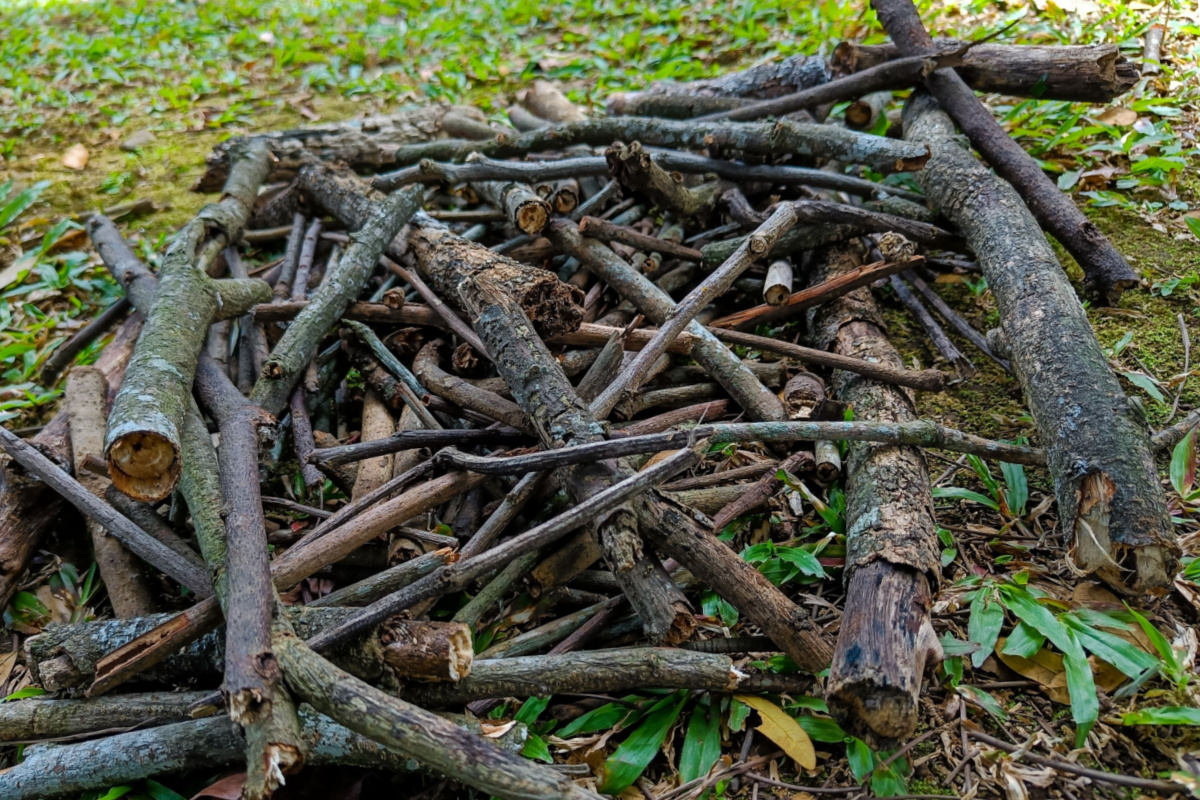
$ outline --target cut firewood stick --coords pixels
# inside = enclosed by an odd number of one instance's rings
[[[87,516],[101,525],[135,555],[171,577],[182,585],[202,596],[206,596],[211,592],[208,575],[180,557],[173,551],[143,531],[65,472],[33,446],[23,441],[6,429],[0,427],[0,447],[31,475],[39,479]]]
[[[368,390],[363,401],[361,436],[361,441],[373,441],[385,439],[393,434],[396,429],[395,423],[387,407],[375,392]],[[359,500],[391,479],[394,457],[390,454],[361,462],[359,468],[351,495],[352,500]]]
[[[389,568],[357,583],[346,586],[308,603],[305,607],[350,606],[364,606],[409,585],[440,567],[458,560],[459,556],[449,548],[442,548]]]
[[[1070,197],[1061,192],[1032,157],[1013,140],[954,70],[943,70],[927,75],[924,84],[988,162],[1019,194],[1042,227],[1054,236],[1082,267],[1087,285],[1114,304],[1126,289],[1137,286],[1139,278],[1099,228],[1085,217]],[[911,0],[871,0],[877,16],[902,53],[911,56],[929,53],[934,45]],[[908,136],[909,141],[921,141],[918,137]]]
[[[601,418],[606,417],[626,392],[635,392],[644,380],[652,364],[665,352],[670,343],[691,325],[700,311],[725,293],[736,279],[755,261],[764,257],[781,235],[796,222],[796,213],[791,204],[780,204],[775,211],[727,260],[723,265],[708,276],[670,311],[651,340],[622,370],[618,377],[590,404]]]
[[[503,211],[511,224],[525,234],[535,235],[543,229],[550,219],[552,212],[551,206],[534,192],[527,183],[492,181],[482,181],[471,184],[482,200]]]
[[[769,264],[763,290],[763,297],[766,304],[770,306],[780,306],[787,302],[792,293],[793,277],[793,269],[792,262],[788,259],[779,259]]]
[[[105,444],[111,479],[120,490],[142,501],[158,501],[169,495],[180,475],[180,433],[198,356],[203,348],[209,323],[214,319],[237,317],[270,297],[270,287],[260,279],[213,281],[206,276],[206,268],[229,242],[236,241],[247,221],[257,192],[269,169],[266,145],[252,144],[236,154],[222,201],[206,207],[180,232],[166,254],[161,272],[162,288],[156,294],[110,414]]]
[[[71,446],[77,476],[82,485],[99,497],[103,497],[108,481],[82,468],[89,455],[102,455],[108,385],[104,374],[95,367],[75,367],[67,377],[66,406],[70,418]],[[136,617],[156,612],[156,604],[142,564],[116,539],[111,537],[95,519],[88,519],[87,528],[92,540],[94,556],[116,617],[121,618]]]
[[[1141,72],[1143,76],[1157,75],[1161,73],[1162,53],[1161,53],[1166,27],[1157,22],[1146,31],[1144,39],[1143,59]]]
[[[642,145],[741,152],[756,155],[783,155],[822,157],[867,166],[883,173],[920,170],[929,154],[918,147],[835,127],[781,120],[775,123],[744,123],[720,121],[703,123],[636,117],[617,117],[568,122],[514,136],[500,136],[490,141],[443,140],[399,147],[394,152],[394,164],[403,165],[426,159],[461,161],[473,153],[494,157],[516,156],[543,150],[559,150],[575,144],[607,147],[617,141],[639,141]]]
[[[868,93],[849,105],[843,113],[847,126],[854,130],[867,131],[873,131],[879,119],[893,99],[893,94],[891,90],[886,90]]]
[[[0,706],[0,742],[13,743],[41,740],[65,740],[76,736],[116,729],[157,726],[191,720],[190,707],[207,696],[206,692],[148,692],[130,695],[83,700],[75,699],[48,700],[41,698],[29,702],[9,701]]]
[[[909,736],[916,727],[922,677],[928,660],[940,661],[941,653],[930,617],[932,593],[940,568],[928,468],[920,451],[913,447],[874,443],[852,443],[846,461],[847,535],[846,602],[827,694],[831,712],[849,732],[886,742]],[[813,312],[813,342],[849,356],[866,357],[899,365],[902,360],[884,335],[876,303],[865,287]],[[836,370],[833,375],[833,395],[841,402],[853,404],[856,418],[884,424],[905,424],[917,419],[911,397],[905,391]],[[861,252],[859,245],[831,247],[822,258],[821,276],[856,268]]]
[[[909,260],[894,262],[881,261],[862,266],[852,271],[832,277],[827,281],[801,290],[787,296],[782,302],[775,304],[769,303],[747,309],[713,320],[710,327],[734,329],[774,322],[796,316],[804,310],[839,297],[860,287],[868,285],[923,263],[923,258],[918,257]]]
[[[955,70],[971,88],[981,92],[1102,104],[1107,103],[1132,89],[1138,78],[1137,66],[1123,58],[1117,44],[1048,46],[983,43],[972,46],[964,52]],[[850,73],[875,67],[884,62],[902,58],[900,50],[895,44],[865,45],[842,41],[835,49],[831,61],[835,72]],[[959,49],[969,43],[950,39],[936,38],[933,44],[939,49]]]
[[[662,324],[671,314],[675,304],[670,296],[618,256],[603,243],[581,236],[575,225],[557,219],[546,228],[546,235],[559,249],[579,259],[586,268],[628,300],[653,323]],[[752,418],[766,420],[781,420],[785,416],[778,400],[742,363],[730,350],[719,342],[694,320],[687,328],[685,335],[691,334],[695,342],[689,349],[693,358],[708,370]],[[598,346],[605,342],[593,342]]]
[[[476,661],[469,677],[455,684],[406,685],[400,695],[408,700],[429,707],[455,706],[484,698],[550,696],[564,693],[587,694],[623,693],[638,689],[689,689],[731,693],[749,676],[737,670],[728,655],[701,653],[678,649],[640,647],[534,656],[496,658]]]
[[[410,680],[430,682],[458,682],[468,677],[472,671],[474,654],[470,627],[459,622],[438,622],[407,620],[399,620],[388,625],[386,635],[390,642],[384,647],[383,660],[406,682]]]
[[[723,506],[714,514],[712,528],[717,534],[737,518],[764,504],[779,490],[781,483],[776,476],[776,471],[780,470],[795,475],[815,472],[815,461],[812,453],[808,451],[799,451],[791,455],[778,465],[777,470],[770,471],[749,487],[735,486],[737,496],[733,501]],[[695,502],[688,502],[686,498],[679,497],[686,504],[696,507]]]
[[[518,405],[489,391],[475,386],[442,370],[439,364],[446,346],[443,340],[437,339],[426,344],[413,360],[413,368],[417,376],[431,392],[464,408],[474,410],[518,430],[532,434],[533,429]]]
[[[861,441],[944,449],[954,452],[966,452],[986,458],[1027,465],[1045,465],[1045,453],[1037,448],[985,439],[924,420],[915,419],[899,423],[878,423],[867,421],[839,421],[805,420],[782,422],[705,424],[682,430],[615,438],[581,444],[573,447],[509,456],[479,456],[459,451],[451,447],[440,450],[434,459],[439,465],[488,474],[515,474],[529,471],[552,469],[595,460],[666,451],[685,445],[690,435],[703,436],[721,444],[757,441]]]
[[[617,241],[638,249],[660,253],[691,261],[699,261],[702,256],[701,251],[681,245],[674,241],[644,234],[627,227],[616,225],[608,221],[585,215],[579,222],[579,232],[586,236],[606,241]]]
[[[998,305],[1002,331],[1047,455],[1063,526],[1075,537],[1074,560],[1078,567],[1124,590],[1138,591],[1171,584],[1177,549],[1155,467],[1145,417],[1125,394],[1108,365],[1086,315],[1050,247],[1010,186],[994,177],[957,142],[953,124],[931,96],[921,93],[911,98],[905,112],[905,136],[930,143],[936,154],[932,171],[919,177],[934,203],[970,241]]]
[[[315,259],[316,249],[323,226],[321,219],[313,219],[305,231],[292,280],[292,284],[287,298],[293,302],[305,301],[308,297],[308,291]]]
[[[645,198],[660,209],[676,212],[684,217],[696,217],[707,216],[713,211],[720,196],[730,187],[721,180],[712,181],[693,187],[684,184],[681,176],[667,172],[653,161],[650,154],[638,141],[626,145],[618,142],[608,148],[605,155],[609,165],[609,172],[628,190],[634,194]]]
[[[375,267],[385,248],[418,208],[421,200],[420,191],[405,190],[393,194],[357,225],[350,245],[339,261],[336,268],[325,278],[313,299],[289,326],[269,357],[251,395],[251,399],[269,413],[277,414],[283,410],[296,382],[305,368],[319,340],[356,297]]]

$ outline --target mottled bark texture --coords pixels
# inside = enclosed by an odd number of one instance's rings
[[[158,289],[112,408],[104,446],[112,482],[123,492],[141,501],[158,501],[168,496],[178,481],[181,469],[180,432],[187,410],[195,369],[212,319],[239,317],[256,304],[271,299],[271,288],[260,279],[212,281],[204,269],[228,243],[236,241],[247,222],[257,192],[269,168],[269,153],[264,145],[253,143],[238,151],[221,201],[202,208],[197,217],[180,231],[164,257]]]
[[[544,766],[499,749],[482,737],[468,733],[440,717],[389,695],[340,670],[314,653],[294,636],[282,636],[277,639],[277,647],[288,684],[292,690],[319,711],[354,731],[420,763],[425,767],[498,797],[514,800],[560,800],[564,799],[595,800],[596,796]]]
[[[505,282],[495,276],[495,270],[476,270],[463,274],[455,287],[457,296],[470,315],[474,326],[545,448],[552,449],[604,439],[604,431],[579,398],[516,300],[509,293]],[[679,642],[688,638],[694,624],[686,599],[677,591],[655,556],[644,548],[630,509],[625,506],[596,521],[595,532],[609,564],[645,624],[647,636],[653,641]],[[414,257],[420,269],[436,283],[442,282],[446,264],[475,262],[487,257],[488,249],[420,223],[410,234]],[[628,470],[609,460],[565,469],[559,480],[580,503],[629,475]]]
[[[384,660],[403,681],[452,682],[460,681],[471,674],[474,656],[471,629],[464,623],[409,620],[394,620],[386,625],[387,644],[384,650]]]
[[[24,652],[27,663],[39,682],[50,692],[87,686],[110,653],[134,641],[149,631],[175,618],[172,614],[155,614],[139,618],[124,620],[104,620],[76,624],[47,626],[42,633],[26,640]],[[183,679],[211,680],[220,678],[224,671],[226,649],[224,631],[214,631],[210,628],[141,674],[140,679],[148,682],[173,684]],[[383,673],[383,647],[378,633],[373,626],[368,632],[330,650],[326,655],[340,665],[366,680],[377,680]],[[345,621],[355,613],[354,608],[298,607],[288,610],[289,619],[302,637],[308,638]]]
[[[1051,100],[1060,100],[1104,104],[1130,90],[1138,79],[1137,67],[1122,56],[1117,45],[1040,46],[984,43],[972,47],[963,54],[955,70],[970,87],[978,91]],[[847,74],[865,70],[902,57],[899,49],[894,44],[870,45],[842,42],[834,50],[832,66],[836,73]],[[960,49],[967,42],[938,38],[933,41],[939,50]]]
[[[21,742],[39,739],[57,739],[112,729],[156,726],[191,720],[190,707],[208,697],[206,692],[158,692],[82,700],[41,697],[18,701],[10,701],[0,705],[0,742]]]
[[[413,685],[404,686],[400,696],[426,707],[455,706],[481,699],[508,697],[543,697],[564,693],[587,694],[619,693],[641,689],[687,689],[726,692],[736,689],[744,675],[736,670],[728,656],[697,653],[679,649],[643,647],[529,657],[514,657],[476,661],[470,676],[455,684]]]
[[[905,136],[932,145],[932,170],[918,177],[933,202],[970,242],[996,300],[1014,371],[1021,383],[1050,464],[1063,532],[1075,538],[1073,558],[1078,567],[1121,589],[1138,591],[1170,585],[1178,552],[1150,446],[1148,426],[1138,405],[1123,392],[1097,341],[1083,309],[1043,235],[1011,186],[991,174],[958,143],[953,123],[928,93],[913,96],[905,110]]]
[[[712,213],[719,198],[730,186],[721,180],[710,181],[696,186],[688,186],[680,173],[670,173],[654,163],[649,152],[644,149],[640,143],[635,141],[630,144],[615,143],[606,150],[606,156],[610,173],[627,189],[635,195],[643,197],[662,210],[676,212],[686,217],[703,217]]]
[[[479,114],[476,109],[436,104],[403,110],[387,115],[370,117],[327,126],[284,131],[253,137],[266,141],[274,160],[269,178],[272,182],[288,180],[315,157],[361,168],[377,167],[391,162],[394,151],[400,145],[437,138],[442,130],[442,123],[446,113],[454,109],[461,109]],[[205,171],[193,188],[201,192],[213,192],[219,189],[229,173],[231,152],[247,139],[236,137],[228,141],[218,144],[206,158]]]
[[[711,78],[681,83],[670,81],[655,81],[642,92],[610,95],[608,101],[609,113],[621,114],[634,113],[627,107],[643,95],[679,95],[695,97],[750,97],[765,98],[787,94],[824,83],[829,80],[829,70],[823,58],[813,56],[795,55],[778,61],[764,63],[748,69]]]
[[[543,229],[549,220],[552,212],[550,205],[533,191],[528,184],[515,182],[497,181],[482,181],[472,184],[480,198],[505,214],[506,219],[516,228],[526,234],[535,235]]]
[[[555,220],[547,228],[545,233],[558,249],[579,259],[583,266],[616,291],[623,298],[630,302],[653,323],[660,324],[669,318],[675,307],[674,299],[622,259],[604,243],[582,236],[577,227],[566,221]],[[696,339],[690,350],[693,358],[719,382],[752,418],[762,420],[783,420],[785,416],[780,402],[731,351],[694,320],[685,330]]]
[[[44,797],[71,796],[177,772],[223,768],[241,764],[246,745],[242,736],[229,719],[223,716],[200,720],[178,722],[154,728],[129,732],[77,744],[29,747],[21,764],[0,774],[0,793],[8,800],[39,800]],[[403,772],[413,769],[413,760],[352,731],[307,707],[300,712],[302,740],[312,766],[338,765]]]
[[[1013,186],[1042,227],[1054,236],[1076,260],[1084,271],[1086,284],[1113,303],[1122,292],[1138,284],[1138,276],[1099,228],[1087,219],[1069,196],[1060,191],[1038,164],[1004,129],[954,70],[940,70],[925,77],[925,86],[997,173]],[[873,0],[872,5],[880,21],[902,53],[908,56],[928,53],[934,46],[911,0]],[[908,136],[909,141],[923,141],[918,137]]]
[[[318,342],[363,289],[387,246],[422,203],[420,190],[410,189],[397,192],[372,209],[352,227],[351,243],[336,265],[325,278],[313,297],[288,328],[269,356],[251,394],[251,400],[269,413],[279,414],[286,405],[296,382],[306,367]]]
[[[564,123],[514,136],[501,135],[490,141],[447,140],[400,147],[395,151],[395,163],[401,165],[414,163],[426,158],[441,160],[462,160],[476,152],[493,157],[506,157],[546,150],[560,150],[571,145],[608,146],[617,141],[638,141],[647,146],[681,149],[707,149],[710,153],[764,155],[785,155],[827,158],[867,166],[881,172],[920,170],[929,156],[922,147],[835,127],[781,120],[777,122],[751,123],[722,122],[700,123],[690,120],[671,120],[637,117],[617,117]]]
[[[887,741],[911,735],[916,726],[922,677],[928,660],[940,660],[941,652],[930,618],[931,584],[935,586],[940,567],[928,467],[921,451],[911,446],[860,442],[850,444],[846,459],[846,601],[827,692],[830,713],[851,733]],[[814,310],[809,316],[815,344],[845,355],[902,365],[901,357],[887,340],[879,310],[868,288],[862,288]],[[831,392],[838,401],[853,404],[856,419],[899,424],[918,419],[911,393],[843,371],[833,372]],[[817,280],[857,268],[862,251],[858,245],[838,245],[825,251]]]
[[[104,374],[98,368],[81,366],[73,369],[66,382],[66,408],[70,419],[71,443],[75,472],[81,484],[98,497],[103,497],[108,481],[83,469],[83,465],[89,456],[100,456],[103,451],[103,432],[106,418],[108,385]],[[87,526],[93,545],[93,554],[116,617],[123,619],[156,612],[156,603],[142,563],[116,539],[110,536],[96,520],[88,519]]]

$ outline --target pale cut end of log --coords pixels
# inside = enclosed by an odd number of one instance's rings
[[[789,419],[795,420],[808,419],[826,398],[825,383],[820,376],[807,372],[799,372],[790,379],[783,390],[781,398]]]
[[[846,731],[878,746],[888,746],[912,734],[916,727],[922,676],[926,668],[940,662],[943,656],[942,648],[932,627],[928,609],[932,601],[927,577],[918,571],[875,561],[855,570],[847,590],[848,604],[856,597],[858,605],[887,612],[858,614],[842,618],[860,627],[853,631],[843,630],[839,636],[826,698],[831,714]]]
[[[474,657],[474,653],[470,627],[464,623],[446,622],[399,621],[388,625],[387,637],[393,640],[384,648],[384,660],[392,668],[399,679],[433,682],[458,681],[470,675]]]
[[[122,493],[142,502],[157,502],[168,497],[180,477],[181,469],[180,452],[170,440],[153,431],[134,430],[127,433],[121,433],[114,439],[107,455],[107,463],[111,480]]]
[[[1075,568],[1089,574],[1094,574],[1113,588],[1127,594],[1138,594],[1152,588],[1171,585],[1172,575],[1169,566],[1173,558],[1166,548],[1154,545],[1133,548],[1112,541],[1110,534],[1110,508],[1117,489],[1108,476],[1094,471],[1079,482],[1079,499],[1072,556]]]
[[[539,198],[538,200],[528,199],[518,205],[515,211],[514,216],[518,228],[524,233],[534,235],[543,230],[548,223],[551,215],[551,209],[547,202]]]

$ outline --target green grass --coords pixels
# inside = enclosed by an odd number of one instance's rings
[[[499,120],[519,89],[536,76],[561,81],[574,100],[598,111],[606,94],[666,78],[687,80],[794,53],[826,55],[843,39],[877,42],[886,39],[863,0],[801,4],[769,0],[680,4],[654,0],[573,0],[562,4],[408,0],[319,0],[315,3],[239,0],[175,3],[0,0],[7,34],[0,42],[0,159],[17,189],[46,181],[38,204],[0,237],[0,270],[63,215],[149,196],[163,209],[136,222],[148,256],[206,200],[188,190],[212,144],[230,135],[382,112],[431,100],[474,103]],[[1195,57],[1199,17],[1180,0],[1170,0],[1152,14],[1113,0],[1102,0],[1097,13],[1080,17],[1042,0],[1035,6],[919,0],[925,24],[942,35],[975,38],[1006,28],[1000,41],[1028,43],[1118,43],[1129,58],[1140,61],[1141,35],[1155,21],[1166,20],[1168,61],[1163,74],[1117,102],[1140,115],[1133,127],[1105,126],[1096,119],[1104,109],[1069,103],[988,98],[1003,122],[1116,238],[1151,284],[1175,287],[1169,303],[1155,303],[1154,335],[1139,336],[1149,360],[1161,360],[1160,344],[1172,351],[1163,381],[1175,373],[1174,314],[1196,308],[1196,241],[1184,217],[1198,207],[1194,179],[1187,179],[1200,70]],[[53,402],[56,388],[37,385],[36,370],[53,348],[115,296],[114,289],[78,236],[67,230],[60,244],[32,260],[17,282],[0,286],[0,377],[25,393],[3,398],[0,410],[29,425]],[[975,398],[935,400],[931,409],[980,422],[978,412],[1001,397],[984,390]],[[61,155],[75,143],[85,145],[91,158],[83,171],[67,170]],[[142,129],[154,132],[156,139],[136,154],[121,151],[120,141]],[[987,295],[980,300],[980,319],[989,317]],[[919,336],[906,351],[923,356]],[[1102,170],[1108,181],[1087,174]]]

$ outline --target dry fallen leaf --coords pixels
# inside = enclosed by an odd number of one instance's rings
[[[18,653],[14,651],[9,653],[0,655],[0,688],[3,688],[7,682],[17,661]]]
[[[756,729],[780,747],[801,766],[807,769],[816,769],[816,755],[812,741],[796,720],[771,701],[761,697],[749,695],[735,695],[735,698],[758,711],[762,719],[762,724]]]
[[[87,166],[89,158],[89,153],[85,146],[77,143],[66,150],[62,158],[62,164],[69,169],[78,171],[83,169]]]

